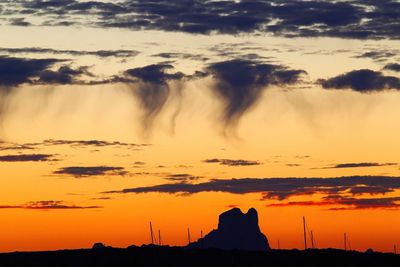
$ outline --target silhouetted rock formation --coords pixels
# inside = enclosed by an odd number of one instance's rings
[[[232,250],[236,249],[245,250],[256,250],[261,251],[270,249],[268,241],[266,237],[260,230],[258,223],[258,215],[256,210],[252,207],[245,215],[239,208],[234,208],[223,213],[219,217],[218,230],[213,230],[203,238],[201,238],[196,242],[192,243],[187,247],[192,248],[217,248],[227,250]]]

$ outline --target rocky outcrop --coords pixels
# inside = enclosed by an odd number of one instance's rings
[[[264,250],[269,250],[269,244],[267,238],[260,230],[258,223],[258,216],[257,211],[253,208],[249,209],[245,215],[239,208],[234,208],[221,214],[219,217],[218,229],[212,231],[203,238],[201,238],[196,242],[192,243],[187,247],[192,248],[217,248],[227,250],[232,250],[236,249],[243,250],[255,250],[259,251]]]

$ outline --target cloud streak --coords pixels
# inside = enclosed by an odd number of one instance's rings
[[[221,165],[232,166],[248,166],[261,165],[261,163],[257,161],[245,160],[241,159],[237,160],[227,159],[222,159],[215,158],[211,159],[207,159],[202,162],[207,163],[217,163]]]
[[[76,178],[82,178],[94,176],[118,175],[121,176],[126,175],[129,173],[122,167],[100,166],[68,166],[70,167],[65,167],[61,168],[58,170],[53,172],[53,174],[62,175],[67,175],[72,176]]]
[[[0,209],[18,209],[37,210],[75,210],[90,209],[94,209],[103,208],[100,206],[85,206],[71,205],[67,204],[62,201],[47,200],[45,201],[35,201],[29,202],[25,204],[19,205],[0,205]]]
[[[6,48],[2,47],[4,48],[0,48],[0,52],[11,54],[50,54],[59,55],[82,56],[96,56],[102,58],[107,58],[111,57],[122,58],[135,57],[140,52],[133,50],[98,50],[94,51],[76,50],[63,50],[47,48],[34,47],[16,48]]]
[[[0,161],[3,162],[40,162],[51,161],[55,161],[54,156],[56,155],[50,154],[18,154],[16,155],[4,155],[0,156]]]
[[[349,168],[356,168],[375,167],[392,166],[396,166],[399,164],[395,163],[385,163],[367,162],[363,162],[359,163],[344,163],[336,164],[332,166],[324,167],[321,169],[332,169]]]

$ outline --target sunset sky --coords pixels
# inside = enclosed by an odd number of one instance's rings
[[[314,232],[317,247],[343,248],[343,233],[347,233],[353,250],[393,251],[394,244],[400,245],[400,0],[309,1],[253,0],[157,0],[80,1],[76,0],[0,0],[0,251],[24,251],[90,247],[97,241],[117,247],[150,243],[149,222],[162,233],[162,240],[169,245],[186,245],[188,226],[194,239],[216,228],[219,214],[232,207],[240,207],[245,213],[251,206],[258,210],[260,227],[268,238],[272,248],[276,248],[279,240],[281,249],[303,248],[302,216],[306,216],[309,230]]]

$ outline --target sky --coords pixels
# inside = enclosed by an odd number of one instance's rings
[[[352,249],[363,251],[370,248],[391,253],[395,244],[400,245],[400,148],[399,137],[400,93],[400,2],[393,0],[311,1],[212,0],[176,1],[158,0],[79,1],[75,0],[16,1],[0,0],[0,251],[29,251],[90,247],[95,241],[118,247],[150,243],[149,221],[167,245],[186,245],[188,226],[193,240],[216,228],[219,214],[233,207],[241,208],[245,213],[251,207],[257,208],[260,226],[273,248],[303,248],[302,217],[306,215],[308,230],[313,232],[317,248],[343,248],[343,233],[347,233]]]

